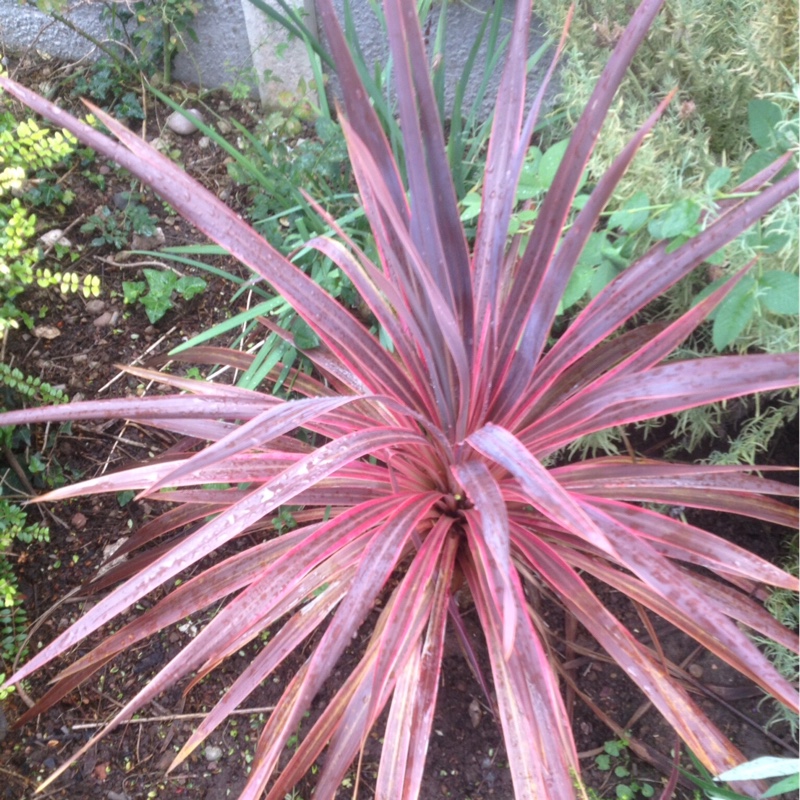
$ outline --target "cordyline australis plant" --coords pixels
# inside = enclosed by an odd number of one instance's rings
[[[162,586],[159,601],[66,668],[29,717],[55,702],[131,645],[189,615],[228,600],[197,636],[116,715],[106,730],[121,724],[160,692],[189,676],[187,691],[225,659],[269,628],[273,634],[174,758],[177,766],[288,656],[316,633],[310,655],[289,683],[259,738],[243,798],[282,798],[327,749],[314,797],[332,797],[382,710],[389,705],[375,793],[383,799],[418,796],[448,627],[464,635],[454,594],[466,585],[484,630],[496,701],[517,798],[584,796],[568,714],[559,691],[558,665],[530,599],[535,584],[547,588],[637,684],[709,770],[717,773],[744,760],[670,673],[656,642],[646,647],[606,608],[587,582],[589,575],[678,627],[787,705],[798,707],[795,692],[761,655],[739,624],[794,648],[796,642],[749,595],[762,583],[796,590],[797,580],[727,541],[656,510],[670,504],[725,511],[792,526],[795,510],[767,495],[793,495],[794,488],[739,467],[684,465],[642,458],[596,457],[569,463],[552,457],[580,436],[744,394],[781,389],[795,383],[794,355],[666,359],[729,292],[741,274],[671,324],[634,325],[634,314],[797,189],[797,173],[769,184],[787,162],[768,168],[707,214],[705,231],[672,252],[659,244],[604,289],[554,342],[548,337],[566,282],[616,183],[669,99],[665,100],[595,187],[588,202],[567,227],[573,200],[612,97],[661,3],[645,0],[635,13],[597,85],[526,244],[506,238],[516,185],[542,94],[525,114],[525,60],[531,8],[518,3],[486,164],[483,204],[474,244],[467,242],[459,217],[414,3],[385,0],[408,185],[404,181],[357,75],[329,0],[318,5],[345,92],[342,119],[361,198],[381,257],[377,265],[341,236],[312,242],[348,275],[392,342],[387,349],[350,310],[341,307],[202,187],[112,118],[93,110],[119,142],[115,143],[12,81],[2,79],[4,89],[151,185],[168,203],[281,292],[318,336],[321,345],[306,352],[317,373],[293,375],[294,400],[134,369],[180,391],[170,396],[89,402],[4,414],[0,424],[110,417],[137,419],[183,437],[167,457],[44,495],[45,500],[136,488],[145,496],[178,505],[140,528],[126,550],[152,545],[95,584],[125,580],[14,675],[9,683],[24,679]],[[306,711],[380,598],[372,632],[361,657],[276,778],[276,767]],[[268,537],[177,585],[174,579],[237,536],[267,530],[284,504],[295,506],[296,529]]]

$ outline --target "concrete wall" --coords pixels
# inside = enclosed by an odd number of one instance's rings
[[[200,43],[189,42],[188,51],[177,54],[173,71],[174,79],[209,88],[230,85],[243,79],[256,86],[263,102],[268,105],[280,91],[296,89],[301,77],[310,82],[312,78],[303,42],[288,41],[283,30],[245,0],[202,0],[203,9],[192,25]],[[14,54],[31,49],[69,61],[97,57],[97,49],[76,32],[44,15],[33,6],[20,4],[19,0],[0,0],[0,47]],[[486,10],[491,8],[492,0],[473,0],[469,3],[451,2],[448,8],[446,54],[448,95],[450,99]],[[356,28],[365,55],[377,63],[385,63],[387,52],[385,37],[366,0],[351,0]],[[93,0],[70,0],[70,11],[64,14],[78,26],[100,40],[109,41],[107,25],[100,17],[103,5]],[[537,24],[531,32],[530,52],[543,42],[542,28]],[[513,17],[515,0],[505,0],[505,19]],[[484,53],[473,70],[476,78],[482,75]],[[300,9],[314,0],[292,0]],[[313,25],[313,6],[306,10],[308,22]],[[430,40],[435,39],[435,18],[430,25]],[[263,78],[265,74],[272,79],[256,81],[256,76]],[[337,6],[342,9],[344,0],[336,0]],[[491,88],[487,96],[492,99],[495,92]]]
[[[467,2],[452,0],[446,7],[447,15],[444,53],[445,61],[445,103],[448,110],[452,108],[454,92],[486,14],[491,13],[494,0],[471,0]],[[367,61],[374,64],[385,64],[389,50],[385,35],[374,13],[367,3],[351,1],[351,6],[357,6],[357,13],[353,13],[355,27],[361,48]],[[485,41],[479,51],[472,73],[473,79],[465,96],[465,109],[474,97],[483,74],[487,56]],[[547,37],[543,23],[534,14],[528,48],[529,55],[540,47]],[[518,0],[501,0],[504,6],[499,41],[510,31]],[[435,4],[431,17],[425,24],[424,31],[431,50],[436,39],[440,10],[439,4]],[[487,90],[482,111],[487,115],[493,105],[502,69],[502,60]],[[544,60],[540,63],[543,68],[535,70],[529,84],[529,96],[531,87],[538,87],[548,65]],[[342,19],[345,0],[334,0],[334,4]],[[330,85],[336,92],[337,85],[334,78]]]
[[[261,81],[258,92],[267,104],[278,91],[296,88],[300,76],[307,77],[309,70],[305,47],[298,41],[289,42],[282,28],[269,20],[246,0],[201,0],[202,10],[192,24],[199,43],[187,39],[188,48],[175,57],[173,69],[173,79],[210,88],[225,86],[244,80],[254,88],[267,70],[277,80]],[[31,49],[40,53],[75,62],[99,57],[99,50],[79,33],[45,15],[32,5],[23,5],[17,0],[0,0],[0,48],[17,56]],[[94,0],[69,0],[69,10],[62,13],[78,27],[102,42],[111,43],[108,23],[102,19],[103,4]],[[301,9],[305,0],[294,0]]]

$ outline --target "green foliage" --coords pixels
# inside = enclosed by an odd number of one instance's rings
[[[170,83],[172,62],[176,54],[187,47],[187,39],[198,42],[192,23],[202,6],[195,0],[137,0],[126,5],[113,3],[107,5],[105,16],[118,40],[127,44],[129,51],[133,53],[138,70],[146,76],[152,76],[156,70],[161,69],[165,83]]]
[[[601,132],[589,168],[590,182],[606,170],[613,158],[664,95],[678,86],[679,94],[629,168],[610,203],[606,225],[592,237],[606,239],[629,263],[662,238],[669,239],[669,250],[697,232],[697,211],[714,209],[734,186],[786,151],[798,152],[798,19],[794,5],[783,0],[675,0],[667,5],[638,53]],[[797,348],[799,336],[797,306],[800,247],[797,197],[789,198],[750,231],[708,260],[705,266],[673,288],[651,312],[654,317],[673,319],[755,259],[751,273],[712,314],[712,320],[688,340],[681,357],[729,349],[739,352],[782,352]],[[599,0],[574,18],[561,73],[560,119],[556,116],[544,139],[554,142],[572,127],[587,103],[597,75],[625,22],[626,7],[611,0]],[[685,411],[677,416],[676,439],[693,448],[721,433],[722,406]],[[762,417],[743,423],[743,431],[731,445],[735,463],[751,463],[757,452],[765,450],[780,425],[761,408]],[[569,6],[568,0],[558,0],[536,7],[553,31],[561,28]],[[580,265],[568,292],[586,290],[581,302],[594,294]],[[786,393],[781,397],[796,408],[782,410],[781,417],[797,412],[795,395]],[[623,212],[634,213],[636,230],[625,230]],[[601,285],[604,267],[591,267]]]
[[[118,250],[130,245],[131,236],[135,233],[144,236],[150,236],[155,235],[157,220],[142,203],[130,202],[124,210],[112,210],[107,206],[100,207],[81,227],[81,232],[95,234],[90,244],[95,247],[111,246]]]
[[[6,364],[0,362],[0,410],[17,408],[21,405],[60,405],[68,402],[68,397],[62,390],[49,384],[40,378],[25,374],[17,368],[13,368]],[[30,426],[0,427],[0,446],[11,451],[24,449],[27,453],[26,464],[31,483],[37,488],[52,487],[63,484],[65,480],[61,467],[55,460],[44,455],[50,446],[52,438],[41,443],[38,449],[34,448]],[[6,476],[4,486],[8,485],[21,493],[26,493],[28,487],[20,485],[14,476]]]
[[[746,762],[724,772],[715,777],[706,769],[694,755],[689,753],[694,767],[694,773],[681,768],[682,774],[700,788],[704,797],[710,800],[749,800],[750,795],[743,795],[731,789],[722,787],[720,782],[759,781],[781,778],[759,797],[764,799],[789,795],[795,798],[800,787],[800,759],[765,756]]]
[[[143,269],[146,281],[123,282],[123,295],[125,304],[139,303],[144,307],[149,320],[154,324],[160,320],[173,306],[173,298],[175,294],[188,301],[204,291],[207,284],[203,279],[195,276],[179,276],[172,270]]]
[[[599,771],[613,773],[614,793],[613,797],[619,800],[634,800],[634,798],[649,798],[654,796],[655,790],[651,784],[636,780],[632,777],[631,768],[631,757],[627,742],[624,738],[605,742],[603,748],[604,752],[595,757],[595,766]],[[589,796],[596,795],[592,792]]]
[[[790,396],[786,400],[767,406],[759,402],[733,438],[726,435],[725,423],[730,417],[731,405],[722,404],[683,413],[676,419],[675,435],[681,449],[692,453],[705,438],[716,439],[716,447],[707,458],[709,464],[755,464],[758,457],[766,453],[774,436],[783,431],[787,423],[796,418],[798,411],[795,393],[786,393]],[[666,455],[677,456],[677,451]]]
[[[0,362],[0,387],[4,386],[29,402],[37,404],[53,405],[69,401],[66,395],[61,389],[52,386],[40,378],[25,374],[17,368],[13,368],[4,363]]]
[[[333,120],[324,116],[314,118],[307,103],[286,95],[283,103],[254,133],[234,122],[243,146],[235,149],[213,127],[200,125],[202,131],[230,153],[229,174],[240,185],[247,187],[251,198],[249,214],[255,228],[278,250],[289,257],[330,294],[351,308],[359,308],[361,304],[350,280],[328,259],[305,244],[314,236],[330,234],[330,230],[306,198],[304,192],[322,203],[341,229],[368,253],[374,254],[374,247],[362,210],[356,199],[353,176],[341,127]],[[243,315],[238,315],[200,334],[173,352],[204,342],[238,326],[245,326],[237,342],[247,339],[257,327],[256,316],[269,316],[281,328],[291,333],[294,345],[276,333],[270,333],[263,339],[253,363],[237,380],[239,386],[256,389],[279,361],[284,367],[271,389],[279,394],[292,368],[309,373],[312,365],[299,351],[318,346],[318,339],[309,327],[282,298],[273,296],[258,285],[244,284],[240,281],[241,288],[230,300],[234,304],[245,287],[264,301]],[[211,271],[202,261],[186,257],[219,252],[214,247],[169,247],[160,254],[186,265]],[[144,287],[139,283],[130,287],[130,302],[136,302]],[[301,123],[307,136],[299,138],[289,136]],[[227,280],[236,281],[235,275],[221,273]],[[174,106],[167,96],[158,93],[159,97]]]
[[[103,57],[86,71],[77,73],[72,94],[79,97],[89,97],[105,108],[112,107],[117,118],[131,120],[142,120],[145,116],[140,100],[134,92],[127,90],[132,80],[131,70],[124,64],[107,57]]]
[[[75,149],[76,141],[71,134],[42,127],[32,119],[17,121],[11,112],[0,110],[0,298],[0,338],[8,328],[18,327],[20,320],[30,322],[13,301],[35,281],[44,286],[56,284],[63,285],[65,290],[73,289],[79,279],[72,273],[60,274],[56,278],[47,270],[37,269],[41,254],[39,249],[32,241],[35,235],[37,218],[30,210],[30,206],[45,205],[61,211],[74,200],[73,193],[58,186],[54,169],[64,163]]]
[[[783,153],[798,148],[798,86],[791,76],[797,74],[797,17],[783,0],[756,3],[752,0],[678,0],[668,5],[634,62],[630,78],[623,86],[601,134],[591,166],[591,174],[601,174],[659,98],[678,85],[680,100],[655,129],[649,145],[636,158],[620,186],[611,210],[622,208],[636,195],[642,199],[641,207],[653,206],[646,232],[637,243],[638,253],[655,240],[693,235],[700,209],[712,207],[726,186],[746,179]],[[772,352],[786,348],[774,339],[775,327],[789,331],[797,339],[796,310],[792,304],[772,304],[768,298],[777,296],[776,281],[789,290],[797,285],[798,242],[796,201],[788,201],[767,220],[720,254],[715,261],[727,277],[757,256],[759,275],[729,298],[715,314],[711,346],[719,350],[732,346],[742,352],[756,348]],[[602,0],[593,5],[591,15],[578,15],[570,32],[571,52],[562,72],[563,105],[570,124],[588,99],[597,69],[619,32],[625,9],[617,3]],[[710,282],[699,274],[670,299],[669,314],[674,317]],[[555,29],[561,26],[568,2],[556,2],[538,9]],[[780,271],[790,277],[775,278]]]
[[[17,658],[25,655],[24,646],[28,622],[12,561],[14,547],[35,542],[49,542],[49,531],[47,527],[28,522],[26,513],[17,505],[0,496],[0,658],[6,667],[3,671],[4,675]],[[0,693],[0,700],[9,693]]]
[[[13,566],[14,550],[33,542],[49,542],[49,531],[47,527],[28,521],[26,512],[10,499],[9,490],[12,486],[8,473],[0,481],[0,658],[7,668],[16,659],[24,643],[27,620],[18,586],[18,580]],[[15,406],[20,399],[33,404],[56,404],[65,402],[69,399],[61,390],[50,385],[39,378],[24,374],[19,370],[0,362],[0,411]],[[0,445],[5,449],[10,449],[20,434],[25,433],[28,429],[10,428],[0,428]]]

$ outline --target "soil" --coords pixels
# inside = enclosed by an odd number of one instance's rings
[[[151,389],[115,366],[160,354],[232,314],[230,283],[213,277],[204,293],[188,302],[180,300],[156,325],[149,322],[142,307],[122,305],[122,280],[142,279],[135,262],[117,262],[114,250],[93,248],[75,220],[94,213],[95,207],[112,204],[115,193],[131,190],[130,179],[110,165],[96,164],[108,179],[102,192],[76,171],[67,178],[77,198],[64,217],[55,220],[40,212],[40,229],[65,228],[81,254],[71,269],[100,276],[105,307],[89,306],[81,295],[62,296],[54,290],[27,292],[20,305],[41,323],[59,332],[50,340],[22,331],[10,332],[4,346],[4,361],[85,398],[135,395]],[[142,714],[163,720],[127,726],[110,734],[41,798],[136,800],[147,798],[214,800],[236,797],[245,781],[250,755],[264,718],[303,659],[301,652],[247,700],[247,708],[262,710],[233,717],[175,773],[164,774],[177,746],[188,738],[198,715],[207,709],[252,655],[250,649],[231,659],[185,698],[176,686]],[[71,592],[93,577],[106,549],[141,524],[152,510],[147,504],[120,506],[115,497],[103,496],[54,505],[39,512],[52,531],[49,544],[34,543],[18,550],[18,571],[29,621],[37,621],[29,646],[32,652],[77,618],[93,600]],[[38,719],[8,733],[0,746],[0,800],[31,798],[36,784],[74,753],[143,681],[176,654],[192,630],[178,625],[142,647],[131,650]],[[421,798],[511,800],[513,793],[498,721],[454,640],[447,650]],[[620,729],[650,749],[650,764],[628,748],[611,763],[659,793],[669,771],[675,738],[652,708],[633,721],[644,697],[617,667],[605,661],[589,632],[579,629],[569,671],[591,703]],[[784,730],[763,728],[772,711],[759,690],[657,618],[652,620],[670,661],[685,664],[701,706],[748,756],[792,752]],[[62,432],[43,445],[44,430],[35,430],[33,448],[44,450],[70,481],[80,476],[89,477],[162,451],[172,442],[166,437],[128,423],[85,423]],[[614,797],[621,778],[597,767],[595,758],[616,734],[571,690],[567,699],[587,784],[604,797]],[[221,150],[200,147],[199,136],[180,138],[167,133],[188,171],[242,212],[247,196],[229,180]],[[736,519],[722,519],[706,514],[699,522],[773,560],[780,559],[783,533]],[[341,797],[373,797],[382,727],[364,745],[360,765],[340,792]],[[144,190],[145,203],[159,218],[168,245],[201,242],[204,238],[178,218],[169,218],[156,198]],[[627,599],[598,587],[612,611],[647,640],[647,633]],[[558,605],[543,595],[540,609],[553,634],[553,646],[563,651],[564,618]],[[251,129],[259,117],[254,106],[211,95],[203,99],[213,107],[226,100],[229,114]],[[464,616],[486,675],[491,674],[474,609]],[[162,131],[166,109],[150,104],[144,133],[148,139]],[[343,676],[356,664],[368,627],[343,658],[338,673]],[[58,664],[29,680],[29,696],[41,697]],[[10,724],[26,710],[22,697],[14,693],[3,705]],[[20,77],[28,86],[52,77],[29,71]],[[310,800],[313,776],[291,796]],[[245,275],[237,263],[219,258],[217,267]],[[316,702],[315,713],[322,709],[336,687],[331,685]],[[691,798],[691,788],[681,783],[672,797]],[[797,454],[776,455],[776,463],[794,463]],[[104,314],[115,315],[112,325],[99,323]]]

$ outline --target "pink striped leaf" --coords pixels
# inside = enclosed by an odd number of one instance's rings
[[[515,594],[518,620],[514,647],[508,657],[504,653],[502,607],[494,604],[488,586],[488,571],[492,566],[474,559],[463,563],[464,572],[486,636],[500,716],[516,798],[520,800],[531,800],[545,796],[550,800],[575,800],[576,795],[586,800],[584,790],[575,787],[575,777],[578,773],[578,763],[568,719],[564,708],[557,681],[526,610],[527,605],[519,580],[515,579]]]
[[[715,772],[731,763],[740,763],[742,756],[730,742],[706,717],[685,691],[675,684],[658,664],[596,597],[578,575],[544,541],[532,542],[527,555],[543,579],[554,588],[567,606],[630,677],[632,677],[685,741],[690,750]]]

